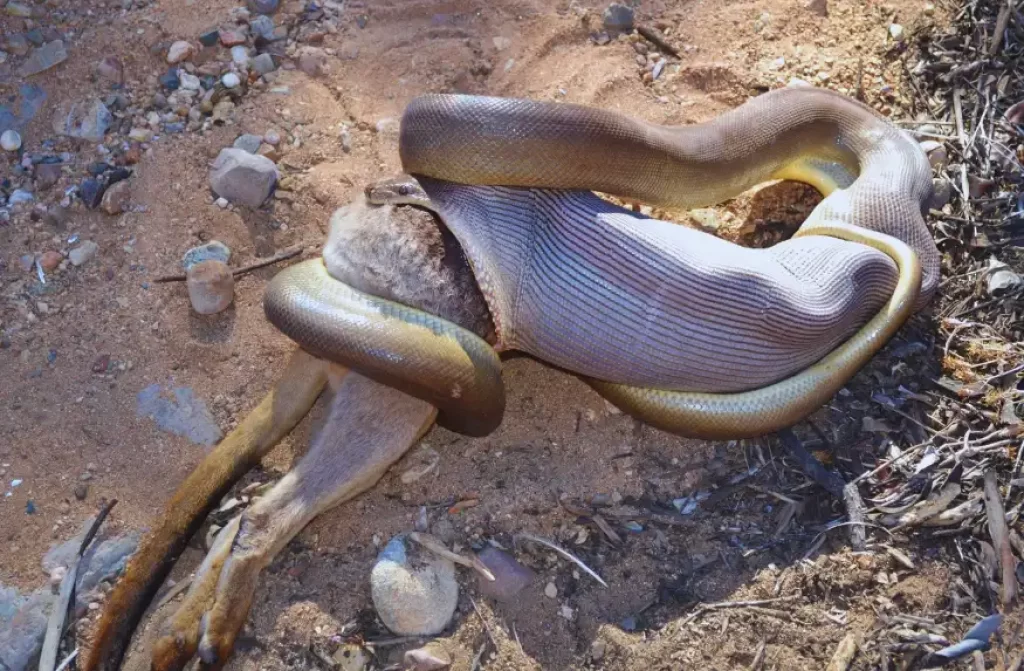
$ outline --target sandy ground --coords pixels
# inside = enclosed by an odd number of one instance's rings
[[[910,31],[948,20],[941,7],[926,16],[920,0],[829,0],[829,17],[821,17],[799,0],[653,0],[638,7],[638,20],[661,28],[682,53],[653,85],[644,82],[638,52],[628,40],[599,46],[588,39],[605,5],[596,2],[384,0],[348,3],[338,30],[321,45],[336,50],[325,77],[284,70],[274,84],[290,92],[253,91],[235,110],[232,122],[205,132],[166,136],[146,150],[131,180],[134,211],[114,217],[76,207],[62,229],[46,218],[0,225],[0,328],[10,331],[0,357],[0,459],[6,496],[0,502],[0,582],[28,590],[46,583],[38,560],[51,545],[67,538],[107,499],[118,498],[111,528],[145,528],[207,448],[167,433],[136,413],[136,394],[150,384],[188,386],[208,404],[225,432],[253,405],[278,373],[291,344],[262,318],[261,291],[276,268],[255,271],[239,281],[234,307],[214,318],[192,314],[183,285],[151,283],[155,275],[176,271],[182,252],[209,238],[226,242],[237,266],[299,243],[316,254],[330,213],[374,179],[400,171],[395,122],[412,96],[428,91],[454,91],[565,100],[621,110],[658,123],[687,124],[704,120],[794,76],[852,94],[861,62],[863,94],[878,110],[901,115],[901,64],[887,29],[894,20]],[[905,570],[882,550],[853,556],[838,532],[810,560],[801,559],[818,534],[810,527],[841,515],[841,507],[788,468],[778,451],[763,443],[715,444],[687,441],[644,427],[615,412],[577,380],[522,358],[507,364],[508,414],[494,435],[473,441],[435,428],[422,442],[441,455],[437,472],[406,486],[398,477],[418,455],[394,468],[373,491],[311,523],[266,572],[231,669],[273,669],[316,664],[311,648],[332,651],[353,620],[374,636],[368,574],[380,540],[410,528],[421,504],[464,548],[492,537],[508,545],[511,534],[525,530],[569,545],[610,583],[606,590],[552,553],[524,548],[521,556],[541,577],[516,609],[476,599],[489,631],[474,610],[472,576],[460,573],[465,587],[447,642],[461,670],[491,636],[485,668],[684,668],[747,669],[763,646],[764,668],[822,669],[846,631],[868,631],[880,611],[927,615],[941,607],[954,577],[940,550],[909,549],[917,569]],[[163,67],[151,46],[196,35],[227,18],[233,2],[156,0],[123,12],[120,3],[53,1],[76,31],[67,64],[35,78],[50,97],[24,133],[28,150],[52,137],[48,122],[58,103],[104,93],[108,86],[90,75],[100,58],[114,53],[124,61],[129,89],[142,101]],[[207,187],[207,163],[242,132],[264,134],[273,128],[287,138],[280,166],[293,196],[261,211],[219,209]],[[18,263],[18,256],[65,248],[72,232],[99,243],[100,253],[91,263],[56,274],[40,296]],[[772,495],[739,486],[685,516],[672,515],[671,500],[720,487],[752,466],[760,470],[748,481],[804,501],[795,523],[775,538],[781,505]],[[608,516],[624,542],[617,546],[559,505],[560,496],[585,502],[602,495],[621,502]],[[773,598],[783,589],[811,600],[685,619],[697,601]],[[285,472],[310,435],[308,421],[243,482],[272,480]],[[808,207],[800,188],[777,201],[773,220],[796,219]],[[203,539],[197,538],[174,572],[179,580],[200,562]],[[61,140],[82,165],[97,158],[92,145]],[[725,222],[744,222],[750,203],[742,199],[723,208]],[[401,645],[376,648],[381,667],[401,653]],[[445,504],[469,497],[480,503],[452,515]],[[842,417],[848,410],[841,404],[822,412],[823,421]],[[657,510],[674,524],[647,519],[636,510]],[[871,448],[870,436],[855,436],[850,449]],[[1,85],[10,92],[19,82],[8,70]],[[91,472],[84,501],[73,490]],[[559,588],[554,600],[542,594],[549,580]],[[341,129],[347,129],[352,149],[343,151]],[[58,201],[59,187],[41,199]]]

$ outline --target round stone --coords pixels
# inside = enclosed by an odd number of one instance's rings
[[[230,72],[225,74],[222,78],[222,82],[225,87],[230,89],[238,87],[241,83],[240,77],[234,73]]]
[[[19,133],[13,129],[9,129],[0,134],[0,146],[4,150],[10,152],[17,152],[21,147],[22,143],[22,139]]]
[[[414,542],[407,541],[403,533],[389,541],[381,551],[371,572],[371,594],[375,609],[382,622],[395,634],[405,636],[430,636],[440,633],[448,624],[454,613],[458,598],[458,584],[455,579],[455,566],[450,560],[438,556]]]
[[[207,260],[195,264],[190,267],[186,274],[186,281],[189,297],[193,308],[197,313],[206,315],[219,313],[227,308],[233,302],[234,279],[230,270],[226,264],[218,260]]]

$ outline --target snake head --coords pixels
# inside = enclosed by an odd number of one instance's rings
[[[415,178],[410,175],[403,174],[398,176],[381,180],[370,184],[365,187],[365,195],[368,203],[376,206],[391,205],[416,205],[432,209],[430,198]]]

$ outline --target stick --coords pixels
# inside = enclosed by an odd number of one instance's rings
[[[825,671],[847,671],[849,668],[858,650],[858,644],[856,634],[850,632],[839,643]]]
[[[1007,28],[1011,13],[1011,4],[1012,0],[1007,0],[1002,6],[998,15],[988,51],[989,58],[994,58],[997,54],[1001,46],[1004,34]]]
[[[843,487],[843,498],[850,521],[849,534],[852,548],[856,551],[863,551],[866,546],[865,507],[856,484],[849,483]]]
[[[559,546],[542,538],[525,533],[519,533],[519,537],[539,543],[553,550],[565,558],[573,562],[601,584],[603,587],[608,587],[607,583],[594,571],[591,569],[581,560]]]
[[[86,550],[93,540],[101,525],[111,510],[117,503],[117,499],[113,499],[102,508],[83,538],[78,550],[61,583],[58,601],[49,616],[39,663],[38,671],[54,671],[57,664],[57,656],[69,607],[74,598],[79,564]]]
[[[289,259],[300,254],[304,251],[304,247],[298,246],[284,251],[266,259],[240,267],[232,271],[232,276],[237,277],[249,272]],[[166,275],[155,278],[152,282],[157,283],[182,282],[187,280],[186,274],[176,274],[174,275]]]
[[[668,43],[654,30],[646,26],[637,26],[636,29],[639,34],[665,52],[677,58],[680,58],[678,51]]]
[[[1005,511],[999,494],[995,471],[988,468],[984,474],[984,496],[988,521],[989,532],[999,560],[1002,580],[1001,600],[1004,607],[1008,607],[1015,601],[1017,594],[1017,582],[1015,572],[1015,560],[1010,543]]]

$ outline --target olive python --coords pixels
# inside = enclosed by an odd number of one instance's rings
[[[402,164],[464,251],[498,332],[495,344],[423,310],[357,291],[332,277],[322,258],[299,263],[277,274],[265,290],[264,309],[270,322],[308,351],[435,404],[445,427],[469,435],[487,435],[500,424],[505,406],[499,351],[520,351],[580,377],[611,403],[653,426],[685,436],[716,439],[755,437],[793,425],[826,403],[936,291],[941,259],[924,220],[933,186],[927,156],[914,139],[862,103],[822,88],[788,87],[760,95],[706,122],[676,127],[647,122],[616,111],[580,105],[484,96],[433,94],[413,98],[402,116],[398,148]],[[718,204],[772,179],[809,183],[825,196],[791,239],[765,249],[749,249],[701,231],[640,215],[597,195],[606,194],[666,208],[690,209]]]

